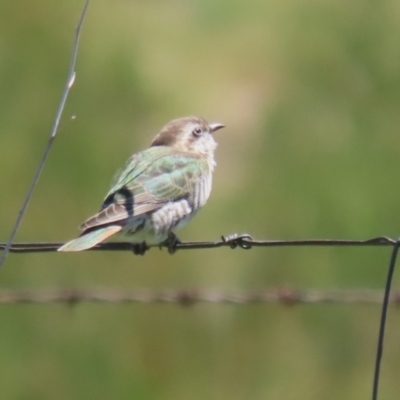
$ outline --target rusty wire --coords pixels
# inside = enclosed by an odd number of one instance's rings
[[[113,304],[132,303],[157,304],[161,303],[183,305],[202,303],[208,303],[241,305],[262,304],[274,303],[289,306],[300,304],[350,304],[381,305],[383,297],[383,291],[362,289],[336,290],[308,290],[288,288],[268,288],[263,290],[241,291],[229,291],[194,289],[147,290],[95,289],[90,290],[84,289],[55,289],[51,290],[31,289],[0,289],[0,304],[42,304],[57,303],[64,304],[87,303],[109,303]],[[393,291],[389,299],[389,304],[400,305],[400,289]]]

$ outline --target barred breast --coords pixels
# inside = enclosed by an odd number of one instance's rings
[[[193,190],[189,199],[190,203],[193,204],[193,208],[197,211],[199,209],[204,206],[208,199],[211,191],[212,181],[212,174],[210,170],[209,172],[205,174],[199,179],[197,179],[193,186]]]
[[[205,174],[194,182],[191,192],[187,199],[183,199],[178,201],[168,203],[160,209],[152,214],[151,218],[155,234],[163,236],[168,234],[172,229],[180,229],[189,221],[206,202],[211,192],[212,177],[211,172],[206,174]]]
[[[151,223],[153,231],[156,236],[161,237],[167,236],[170,231],[175,228],[181,228],[192,218],[194,214],[193,209],[190,205],[188,200],[182,199],[183,200],[168,203],[160,209],[155,212],[151,215]]]

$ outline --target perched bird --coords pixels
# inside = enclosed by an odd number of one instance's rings
[[[208,123],[202,118],[191,116],[173,120],[166,125],[153,140],[149,148],[131,156],[116,183],[107,194],[99,212],[84,222],[80,228],[83,232],[79,237],[64,244],[58,251],[82,251],[90,248],[114,235],[120,240],[134,243],[133,249],[136,254],[143,254],[150,246],[167,245],[171,254],[179,240],[171,231],[184,226],[206,202],[210,194],[212,183],[212,174],[215,166],[214,153],[217,145],[212,134],[225,126],[220,123]]]

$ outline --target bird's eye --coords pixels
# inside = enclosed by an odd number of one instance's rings
[[[192,132],[194,136],[198,136],[197,137],[201,135],[202,133],[202,129],[199,127],[195,127],[197,128],[194,128]]]

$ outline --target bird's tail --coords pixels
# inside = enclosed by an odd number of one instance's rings
[[[118,232],[122,229],[121,226],[117,226],[109,226],[92,231],[88,233],[84,234],[76,239],[70,241],[65,244],[58,249],[58,251],[63,251],[67,252],[74,251],[80,251],[89,249],[110,236]]]

